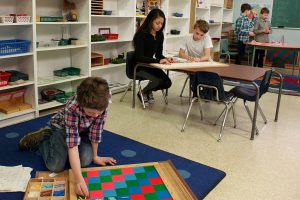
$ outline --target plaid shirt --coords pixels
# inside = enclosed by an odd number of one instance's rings
[[[64,128],[66,133],[66,143],[69,148],[80,145],[80,133],[87,132],[91,142],[100,143],[101,141],[101,136],[107,116],[107,110],[104,111],[103,114],[97,117],[92,117],[85,115],[83,110],[79,105],[77,100],[77,96],[73,96],[75,97],[71,97],[64,108],[51,118],[50,124],[56,127]]]
[[[248,42],[249,40],[249,33],[250,31],[254,26],[257,18],[253,18],[253,19],[254,20],[250,21],[247,16],[241,15],[236,21],[235,30],[236,36],[238,41]]]

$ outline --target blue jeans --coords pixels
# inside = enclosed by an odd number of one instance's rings
[[[42,156],[46,166],[50,171],[54,172],[58,172],[63,171],[68,160],[68,148],[66,144],[66,134],[64,129],[60,129],[55,127],[51,127],[51,133],[45,133],[43,140],[40,142],[39,147]],[[93,154],[92,150],[92,146],[87,134],[83,134],[81,137],[81,142],[78,148],[81,166],[81,167],[85,167],[91,164]]]

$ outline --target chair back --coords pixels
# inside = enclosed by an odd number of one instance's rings
[[[134,68],[137,63],[136,64],[135,52],[133,51],[129,51],[131,52],[127,52],[126,57],[126,74],[129,79],[133,79]]]
[[[272,70],[267,70],[264,75],[259,87],[260,91],[260,97],[265,93],[267,92],[270,84],[270,82],[272,75]]]
[[[220,43],[220,47],[221,53],[229,53],[229,46],[228,39],[221,39]]]
[[[217,73],[211,72],[200,71],[195,73],[195,79],[192,86],[193,94],[194,97],[198,96],[199,98],[215,101],[224,101],[225,99],[225,95],[223,83],[223,80]]]

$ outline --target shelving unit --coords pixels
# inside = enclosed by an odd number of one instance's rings
[[[0,56],[0,67],[1,71],[12,70],[17,70],[21,72],[25,73],[29,75],[29,80],[21,84],[17,85],[9,85],[0,87],[0,94],[9,92],[21,89],[25,89],[25,102],[32,105],[31,109],[24,110],[10,114],[6,114],[0,113],[0,127],[2,127],[14,123],[20,122],[34,118],[36,116],[35,97],[35,66],[34,59],[35,61],[34,44],[34,24],[32,20],[28,23],[14,23],[6,24],[0,23],[0,40],[5,40],[18,39],[27,40],[31,41],[30,48],[28,53],[14,54],[10,55]],[[2,0],[0,8],[0,15],[8,15],[12,13],[25,13],[32,16],[34,12],[33,10],[34,4],[33,0],[25,0],[21,3],[17,0]]]
[[[202,19],[208,22],[210,27],[209,33],[212,39],[217,38],[215,39],[220,39],[221,37],[221,33],[224,26],[226,26],[231,25],[231,24],[233,20],[233,9],[229,9],[224,7],[225,5],[225,1],[227,0],[192,0],[191,7],[191,16],[190,31],[191,33],[193,29],[193,25],[197,19]],[[214,47],[213,48],[213,52],[217,54],[220,50],[220,42],[219,41],[213,43]]]

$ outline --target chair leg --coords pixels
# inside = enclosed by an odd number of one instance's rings
[[[234,124],[234,128],[238,127],[237,126],[236,121],[236,114],[235,113],[234,102],[231,107],[233,116]]]
[[[195,98],[193,98],[190,104],[186,117],[184,123],[182,127],[181,132],[184,132],[184,128],[185,130],[186,123],[188,119],[192,106],[194,102],[197,98],[196,96]]]
[[[214,125],[217,125],[217,123],[222,116],[225,112],[226,110],[226,106],[223,110],[214,123]]]
[[[163,91],[165,90],[161,90],[162,92],[162,94],[164,98],[165,104],[168,105],[168,100],[165,92]]]
[[[248,114],[249,117],[252,123],[253,119],[253,118],[249,108],[246,101],[244,101],[244,105]],[[256,135],[260,134],[259,133],[259,131],[257,127],[256,128]]]
[[[203,115],[202,106],[199,98],[198,100],[199,108],[200,112],[201,120],[203,120]]]
[[[228,54],[229,64],[231,64],[231,61],[230,54]]]
[[[258,105],[258,109],[263,119],[265,124],[267,124],[267,120],[259,104]]]
[[[227,104],[226,103],[225,113],[221,128],[219,135],[219,137],[217,141],[220,142],[222,137],[222,133],[224,129],[225,124],[227,117],[229,109]]]
[[[186,86],[187,82],[189,78],[189,76],[186,77],[188,78],[186,78],[182,89],[180,95],[180,97],[182,97],[184,90]]]
[[[145,103],[143,97],[143,96],[140,80],[138,84],[139,91],[141,98],[144,110],[146,108]]]
[[[123,100],[125,97],[128,91],[131,89],[133,81],[130,81],[128,84],[128,85],[121,98],[120,97],[120,102],[123,102]]]

